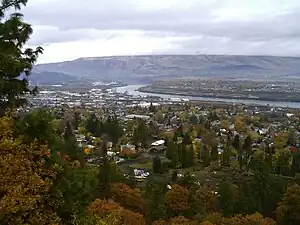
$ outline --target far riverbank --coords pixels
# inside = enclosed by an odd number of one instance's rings
[[[164,99],[173,99],[171,98],[187,99],[191,101],[199,101],[214,102],[218,102],[242,104],[251,105],[266,106],[270,106],[286,108],[293,108],[300,109],[300,102],[275,101],[267,101],[252,99],[241,99],[229,98],[207,97],[191,96],[187,95],[169,94],[163,93],[143,92],[139,91],[141,87],[142,88],[148,85],[142,84],[144,85],[129,85],[122,87],[120,87],[116,88],[116,89],[118,93],[123,93],[127,92],[129,95],[140,96],[155,96],[160,97]]]

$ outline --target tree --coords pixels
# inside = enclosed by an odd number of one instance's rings
[[[190,123],[195,125],[196,124],[197,124],[199,120],[197,116],[195,114],[191,114],[193,115],[190,115],[189,120]]]
[[[133,138],[133,142],[138,146],[140,144],[143,146],[141,147],[146,147],[147,143],[148,136],[148,132],[147,127],[145,121],[141,120],[138,123],[137,127],[134,130]]]
[[[158,110],[155,114],[155,121],[157,121],[159,123],[163,123],[164,119],[164,116],[161,110]]]
[[[202,159],[204,167],[206,167],[210,165],[211,161],[211,156],[209,147],[206,145],[205,144],[203,148]]]
[[[96,192],[98,185],[98,172],[97,168],[92,167],[74,168],[68,167],[59,177],[56,181],[53,188],[53,192],[58,196],[63,195],[63,202],[59,207],[57,211],[58,214],[62,219],[63,224],[75,224],[72,221],[75,214],[78,218],[82,218],[85,214],[86,207],[94,200]]]
[[[123,133],[123,129],[119,123],[118,119],[117,119],[116,115],[112,115],[114,116],[109,116],[107,120],[106,120],[104,124],[104,128],[103,132],[108,135],[109,135],[109,137],[112,141],[113,143],[117,143],[120,138],[122,137]]]
[[[99,168],[99,170],[100,170],[98,174],[99,186],[97,191],[98,193],[98,197],[101,198],[108,199],[111,193],[110,192],[110,182],[111,178],[110,173],[110,165],[107,154],[107,143],[108,142],[104,141],[102,143],[101,142],[99,147],[98,145],[100,151],[98,154],[102,160],[102,162]]]
[[[85,127],[86,131],[91,133],[95,136],[100,137],[102,135],[103,131],[103,126],[102,121],[100,121],[94,113],[93,113],[89,115],[86,122],[86,126]]]
[[[169,209],[176,214],[174,215],[179,215],[179,213],[183,212],[189,209],[188,201],[189,199],[189,193],[188,189],[178,185],[179,184],[174,184],[173,186],[172,184],[172,189],[167,192],[165,196],[166,206],[167,204],[168,209]]]
[[[144,199],[140,190],[141,189],[136,188],[132,188],[125,184],[121,183],[113,183],[115,184],[111,184],[111,191],[112,199],[119,203],[121,206],[127,209],[144,214],[145,212],[146,203]]]
[[[98,221],[103,221],[105,225],[145,225],[145,220],[143,215],[142,214],[133,212],[129,210],[125,209],[118,204],[112,201],[97,199],[88,207],[88,212],[93,215],[98,216],[100,220],[96,221],[96,225]]]
[[[145,192],[145,195],[147,203],[147,208],[146,212],[147,218],[147,222],[150,223],[156,220],[163,219],[167,218],[167,209],[165,204],[165,200],[164,196],[167,191],[167,181],[163,179],[154,179],[157,177],[151,176],[147,179],[147,180]]]
[[[222,129],[224,129],[228,130],[230,125],[228,120],[221,120],[220,123]]]
[[[75,111],[73,116],[72,123],[72,124],[74,128],[75,129],[77,130],[78,129],[81,122],[81,116],[80,112],[76,111]]]
[[[222,159],[221,161],[223,166],[230,166],[230,162],[231,150],[230,146],[226,145],[225,144],[222,155]]]
[[[219,195],[219,199],[221,207],[222,212],[224,216],[229,217],[227,216],[232,216],[235,212],[237,204],[238,198],[238,187],[230,183],[225,181],[219,187],[219,191],[218,189]]]
[[[28,76],[29,76],[32,68],[38,57],[38,55],[42,53],[43,49],[39,47],[34,50],[29,48],[25,49],[25,45],[29,39],[32,33],[32,29],[30,25],[22,21],[23,15],[18,12],[21,8],[21,7],[26,5],[27,0],[6,0],[0,2],[0,77],[0,116],[7,110],[16,108],[22,106],[27,103],[26,96],[28,94],[36,94],[38,88],[29,88]],[[7,18],[6,12],[14,12]]]
[[[153,159],[153,166],[152,164],[153,168],[153,173],[163,173],[163,169],[162,162],[159,156],[155,156]]]
[[[52,124],[53,118],[49,112],[49,111],[42,109],[37,109],[27,113],[23,114],[23,115],[16,118],[13,122],[14,124],[13,128],[16,134],[22,136],[22,139],[24,143],[30,143],[36,139],[39,143],[43,144],[47,144],[51,146],[52,143],[55,137],[54,136],[55,131]]]
[[[276,216],[277,224],[280,225],[289,225],[300,224],[300,186],[296,184],[294,184],[287,189],[282,200],[278,205],[276,212]]]
[[[248,159],[252,154],[252,139],[250,135],[248,135],[245,140],[243,146],[243,150],[246,151]]]
[[[200,215],[206,215],[213,212],[218,211],[220,205],[218,197],[212,189],[207,186],[201,186],[196,192],[195,197],[197,204],[198,210],[196,210],[202,214]]]
[[[290,130],[288,134],[288,138],[287,143],[289,145],[295,145],[296,143],[296,139],[297,139],[296,135],[296,131],[294,130]]]
[[[54,198],[51,194],[51,189],[56,178],[57,174],[59,168],[51,162],[51,154],[46,145],[41,145],[36,141],[31,143],[25,144],[20,141],[20,137],[13,137],[12,126],[12,119],[3,116],[0,120],[0,178],[1,182],[0,189],[0,221],[4,224],[11,224],[15,225],[22,224],[39,224],[43,225],[50,224],[60,224],[60,219],[54,211],[58,206]]]
[[[235,119],[234,123],[235,127],[235,130],[239,132],[241,132],[242,129],[244,125],[241,117],[240,116],[236,116]]]
[[[232,144],[233,148],[234,147],[238,152],[240,148],[240,138],[238,134],[234,136],[234,140]]]

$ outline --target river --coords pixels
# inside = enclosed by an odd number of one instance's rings
[[[267,106],[267,105],[276,107],[280,107],[284,108],[284,107],[300,109],[300,102],[287,102],[269,101],[253,100],[247,99],[249,100],[240,99],[236,99],[216,98],[203,97],[187,96],[173,95],[165,94],[149,93],[145,93],[137,91],[137,89],[147,85],[143,84],[145,85],[130,85],[122,87],[118,87],[117,90],[118,93],[123,93],[127,91],[128,95],[141,96],[158,96],[164,99],[176,98],[193,100],[206,101],[215,101],[219,102],[236,103],[240,103],[252,105],[256,105]]]

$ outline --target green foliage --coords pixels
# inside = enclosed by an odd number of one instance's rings
[[[12,0],[5,0],[0,3],[0,77],[0,114],[2,115],[7,110],[16,108],[22,106],[26,103],[26,94],[34,94],[37,92],[37,88],[30,89],[29,86],[28,77],[33,65],[36,61],[38,56],[43,50],[40,46],[34,50],[29,48],[25,49],[25,45],[29,39],[32,33],[32,29],[30,25],[22,21],[22,15],[18,11],[23,6],[27,4],[27,0],[22,0],[18,1]],[[4,14],[8,11],[13,13],[9,16]]]
[[[138,124],[136,128],[135,127],[133,137],[133,141],[137,147],[138,146],[141,144],[142,147],[147,147],[148,130],[146,124],[144,120],[138,120]]]
[[[220,186],[218,191],[219,193],[219,198],[222,212],[224,216],[231,216],[236,212],[236,208],[238,199],[238,191],[237,187],[230,183],[225,181]]]
[[[163,219],[166,218],[167,214],[167,210],[165,204],[164,196],[167,191],[167,182],[163,179],[156,179],[155,177],[151,176],[147,181],[145,191],[145,196],[147,200],[147,219],[150,224],[154,221],[159,219]]]
[[[83,168],[70,168],[65,171],[57,181],[52,191],[58,196],[63,196],[63,202],[60,206],[58,212],[59,216],[63,219],[64,224],[72,224],[72,218],[75,213],[77,217],[83,217],[86,208],[92,201],[95,198],[96,190],[98,186],[98,172],[97,168],[91,167],[87,167]]]
[[[162,162],[159,156],[155,156],[153,159],[153,163],[152,166],[153,164],[153,170],[152,168],[153,173],[159,173],[157,174],[162,173],[163,173],[163,167]]]

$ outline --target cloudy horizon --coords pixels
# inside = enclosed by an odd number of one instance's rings
[[[173,54],[219,54],[252,55],[295,56],[300,56],[300,28],[297,23],[300,18],[300,1],[292,0],[288,1],[280,0],[187,0],[183,1],[177,0],[87,0],[83,1],[75,0],[29,0],[28,4],[22,11],[25,21],[32,24],[34,32],[28,44],[32,46],[41,45],[44,49],[44,54],[40,56],[38,63],[56,62],[60,61],[71,60],[82,57],[110,56],[115,55]]]

